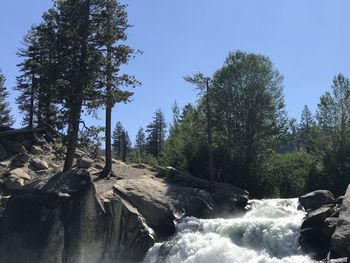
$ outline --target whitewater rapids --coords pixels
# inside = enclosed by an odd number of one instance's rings
[[[302,254],[301,250],[298,244],[299,231],[302,219],[305,215],[303,211],[297,210],[298,203],[298,199],[268,199],[264,200],[252,200],[252,209],[241,217],[229,219],[199,219],[192,217],[186,217],[179,221],[177,225],[177,232],[173,238],[163,243],[156,243],[148,252],[143,263],[257,263],[308,263],[315,262],[310,258]]]

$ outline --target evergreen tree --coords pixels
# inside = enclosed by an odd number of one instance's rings
[[[14,123],[13,117],[10,115],[11,110],[7,101],[8,93],[5,86],[5,79],[4,75],[3,75],[0,70],[0,128],[9,127],[13,125]]]
[[[153,120],[147,127],[146,131],[147,133],[147,143],[146,150],[147,148],[147,153],[152,155],[156,158],[159,158],[165,142],[166,130],[167,124],[166,126],[164,115],[163,113],[159,108],[155,113]]]
[[[208,172],[211,185],[211,190],[213,190],[214,182],[214,163],[213,148],[213,144],[212,113],[212,95],[211,88],[212,82],[210,78],[205,76],[201,73],[197,73],[192,77],[186,77],[185,80],[197,86],[200,95],[203,96],[205,106],[206,122],[207,139],[208,149]]]
[[[142,127],[140,127],[136,135],[135,144],[135,150],[139,151],[140,157],[143,158],[146,152],[146,137],[144,131]]]
[[[307,152],[310,152],[311,146],[311,130],[315,125],[316,124],[311,112],[308,107],[309,106],[305,105],[301,115],[301,118],[299,126],[299,130],[301,142],[305,148]]]
[[[63,105],[67,110],[68,127],[67,132],[67,148],[66,157],[64,165],[64,172],[72,168],[74,154],[77,143],[79,128],[83,106],[90,108],[94,107],[101,97],[100,88],[98,81],[102,60],[97,37],[99,31],[104,25],[104,21],[101,17],[101,11],[104,1],[94,0],[67,0],[65,1],[56,1],[57,23],[57,43],[59,55],[58,62],[58,80],[61,85],[58,94]]]
[[[111,142],[111,119],[113,106],[118,102],[127,102],[134,93],[120,89],[124,85],[132,85],[134,86],[139,83],[133,78],[135,77],[126,74],[120,75],[119,72],[122,65],[127,63],[134,51],[129,46],[118,43],[127,39],[126,31],[130,26],[127,19],[127,13],[125,10],[125,5],[123,5],[114,0],[103,0],[100,5],[101,11],[100,15],[103,22],[97,35],[98,49],[102,58],[101,74],[99,79],[100,83],[106,89],[104,90],[105,96],[104,103],[106,110],[106,117],[105,121],[106,125],[105,143],[105,153],[106,161],[103,173],[107,177],[111,172],[112,165]]]
[[[125,162],[130,152],[131,148],[131,142],[127,131],[123,130],[121,136],[120,143],[120,147],[121,159],[124,163]]]
[[[321,96],[316,117],[317,119],[320,131],[318,138],[319,143],[317,145],[319,154],[318,158],[321,158],[325,169],[324,174],[326,175],[324,180],[328,181],[327,186],[331,188],[334,192],[341,194],[345,191],[345,187],[350,181],[349,172],[350,174],[350,139],[350,81],[343,74],[339,74],[333,78],[332,92],[327,92],[322,96]]]
[[[34,123],[37,122],[38,116],[37,104],[39,89],[40,61],[40,50],[38,36],[37,32],[35,27],[33,26],[27,35],[23,39],[24,48],[19,50],[18,55],[19,57],[23,58],[23,62],[22,62],[17,65],[21,73],[17,78],[17,86],[14,88],[19,91],[20,95],[17,97],[16,101],[19,106],[19,110],[24,114],[22,124],[26,126],[33,127]]]
[[[116,159],[121,159],[121,138],[124,131],[124,129],[121,122],[118,121],[113,131],[112,138],[113,142],[112,144],[114,155]]]
[[[46,124],[59,128],[63,128],[63,121],[62,114],[58,114],[57,109],[58,97],[56,93],[58,88],[57,73],[58,73],[57,64],[58,57],[57,46],[57,27],[55,22],[56,16],[55,9],[51,9],[43,15],[43,22],[38,26],[33,26],[23,40],[24,47],[19,50],[18,56],[22,58],[22,62],[18,64],[21,73],[17,78],[17,85],[16,89],[20,92],[17,102],[19,105],[20,112],[24,113],[23,124],[32,127],[35,123],[40,126]]]
[[[114,128],[112,137],[113,141],[112,145],[115,158],[124,161],[126,160],[130,152],[131,148],[131,142],[128,133],[123,127],[121,122],[117,122],[115,128]]]

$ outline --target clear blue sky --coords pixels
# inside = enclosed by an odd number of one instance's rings
[[[155,110],[160,107],[164,112],[168,122],[172,121],[171,106],[175,100],[182,106],[187,103],[196,101],[196,94],[193,88],[183,80],[183,76],[200,71],[210,75],[221,66],[229,51],[240,50],[268,55],[274,64],[284,76],[285,98],[289,115],[298,118],[305,103],[315,112],[319,97],[330,87],[333,76],[341,71],[350,78],[350,0],[219,0],[215,1],[201,0],[178,0],[174,1],[156,0],[124,0],[128,4],[129,22],[135,26],[129,31],[129,44],[136,49],[144,50],[144,54],[135,58],[124,70],[134,75],[143,83],[142,87],[137,88],[132,102],[126,105],[117,105],[113,112],[113,125],[118,119],[122,122],[133,139],[139,126],[145,127],[152,117]],[[6,84],[12,94],[10,100],[19,126],[21,118],[14,103],[15,94],[11,89],[15,84],[17,58],[15,53],[20,46],[20,41],[31,25],[40,21],[42,13],[52,5],[51,0],[0,0],[0,67],[7,78]],[[90,124],[98,122],[103,126],[103,121],[97,121],[87,117]],[[102,110],[99,117],[105,117]]]

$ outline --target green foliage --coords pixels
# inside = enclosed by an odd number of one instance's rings
[[[159,164],[158,159],[154,156],[150,154],[146,154],[146,155],[143,159],[143,163],[147,164],[152,166],[157,165]]]
[[[167,124],[166,126],[164,115],[163,113],[159,108],[155,113],[153,120],[147,127],[146,131],[147,133],[147,137],[146,150],[147,154],[152,155],[156,158],[158,159],[164,147],[165,142],[166,130]]]
[[[188,103],[185,107],[179,120],[178,119],[176,124],[171,127],[169,137],[165,145],[162,155],[161,162],[175,167],[180,167],[188,169],[192,171],[197,170],[196,174],[198,174],[198,169],[193,165],[202,145],[206,145],[205,134],[201,125],[202,124],[200,119],[198,110]],[[201,164],[201,166],[205,166],[205,164]],[[207,161],[205,159],[204,163]]]
[[[135,150],[138,154],[140,156],[138,157],[142,159],[146,153],[146,136],[142,127],[140,127],[136,135],[135,144]]]
[[[104,128],[99,126],[93,126],[89,127],[85,127],[79,131],[79,146],[81,147],[85,147],[88,149],[94,149],[101,146],[101,142],[102,140],[100,136],[100,133],[104,131]]]
[[[3,75],[0,70],[0,128],[12,126],[14,122],[13,118],[10,112],[11,112],[11,110],[7,101],[8,93],[5,87],[5,79],[4,75]]]
[[[296,152],[283,154],[272,154],[261,173],[261,184],[264,189],[263,193],[266,195],[279,196],[285,198],[300,196],[308,190],[308,182],[312,172],[316,169],[316,163],[313,156],[303,151]]]
[[[320,99],[318,106],[317,117],[319,129],[317,149],[321,154],[324,168],[323,177],[327,179],[322,181],[327,182],[326,187],[331,189],[336,193],[342,194],[346,190],[346,185],[350,182],[350,178],[349,174],[350,170],[350,101],[350,82],[343,74],[339,74],[334,78],[331,92],[326,92]]]
[[[128,133],[124,128],[121,122],[118,121],[113,131],[112,140],[113,138],[113,144],[112,142],[114,156],[115,158],[120,160],[125,161],[130,154],[131,148],[131,142]]]

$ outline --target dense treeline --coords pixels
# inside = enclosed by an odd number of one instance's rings
[[[315,117],[306,105],[302,112],[299,123],[294,119],[288,119],[285,109],[282,87],[282,77],[267,57],[238,51],[229,54],[224,66],[215,73],[210,84],[210,91],[201,95],[198,105],[186,105],[179,117],[179,109],[174,110],[174,119],[166,145],[160,162],[190,170],[193,174],[210,179],[207,132],[207,97],[210,96],[212,123],[215,180],[227,182],[246,188],[255,196],[275,196],[290,197],[319,188],[329,189],[341,195],[350,181],[350,141],[350,87],[349,80],[339,73],[334,79],[331,92],[326,92],[320,99]]]
[[[40,25],[33,26],[23,40],[24,47],[19,50],[18,55],[22,60],[19,64],[20,75],[18,76],[16,89],[20,92],[17,102],[20,110],[24,115],[22,124],[29,127],[46,125],[66,132],[66,156],[64,166],[65,171],[72,169],[74,153],[78,141],[89,141],[85,138],[79,138],[79,134],[87,137],[91,129],[83,125],[89,132],[80,129],[83,111],[93,113],[102,106],[106,110],[105,127],[105,150],[106,164],[103,172],[104,176],[110,176],[112,171],[112,160],[111,123],[112,109],[115,103],[128,102],[133,93],[122,89],[127,86],[135,86],[140,83],[131,75],[119,73],[121,66],[127,63],[134,55],[134,50],[123,43],[127,38],[126,31],[129,27],[125,6],[114,0],[76,0],[60,1],[56,0],[53,7],[43,15],[43,20]]]
[[[196,105],[187,104],[182,110],[175,103],[173,107],[173,122],[168,126],[161,110],[156,110],[151,122],[138,130],[134,146],[122,124],[118,122],[112,132],[112,107],[117,103],[128,102],[133,94],[125,87],[134,87],[140,84],[132,75],[120,74],[120,69],[135,55],[135,51],[124,43],[129,27],[125,6],[113,0],[56,0],[53,8],[44,13],[42,23],[32,27],[23,40],[23,46],[18,53],[20,59],[16,90],[20,93],[16,101],[23,116],[22,124],[27,127],[46,126],[60,130],[64,137],[66,152],[64,170],[71,170],[76,146],[82,144],[88,147],[96,147],[100,132],[104,131],[106,164],[102,176],[112,176],[112,157],[125,161],[176,166],[186,169],[195,175],[212,181],[223,181],[248,189],[254,197],[273,196],[291,197],[318,188],[326,188],[342,194],[350,180],[350,81],[341,73],[335,77],[330,91],[321,96],[315,116],[306,105],[298,121],[287,117],[283,93],[283,77],[266,56],[238,51],[229,54],[223,66],[211,76],[204,76],[201,72],[184,78],[197,88],[199,100]],[[9,127],[13,122],[8,102],[8,92],[4,85],[5,78],[0,72],[0,128]],[[86,127],[83,119],[84,113],[96,115],[98,108],[106,110],[105,127]]]

